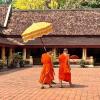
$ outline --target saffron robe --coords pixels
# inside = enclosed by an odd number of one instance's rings
[[[53,81],[51,80],[54,80],[54,71],[51,57],[49,54],[45,53],[43,55],[42,53],[41,61],[43,65],[43,67],[41,73],[39,82],[43,84],[49,84]]]
[[[59,69],[59,80],[68,81],[66,82],[71,82],[71,75],[69,61],[69,55],[61,54],[59,57],[59,66],[60,64]]]

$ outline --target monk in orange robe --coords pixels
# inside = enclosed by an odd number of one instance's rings
[[[50,49],[47,53],[42,54],[41,61],[43,65],[42,72],[41,70],[40,80],[39,81],[42,85],[41,89],[44,89],[44,85],[43,87],[44,84],[48,84],[50,88],[51,86],[52,88],[51,84],[54,79],[54,71],[53,67],[52,58],[51,56],[52,52]]]
[[[71,73],[70,69],[69,60],[68,50],[66,49],[65,48],[63,52],[59,57],[59,66],[60,64],[59,69],[59,77],[61,88],[64,87],[62,85],[62,81],[64,81],[69,82],[70,86],[72,86],[71,79]]]

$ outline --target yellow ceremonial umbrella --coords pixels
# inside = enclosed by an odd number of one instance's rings
[[[51,32],[53,32],[53,28],[51,23],[45,22],[36,22],[38,23],[34,23],[25,30],[22,34],[23,35],[21,35],[24,42],[29,42],[27,41],[32,40],[36,38],[40,37],[40,38],[46,52],[46,49],[44,45],[43,41],[41,37],[44,35],[46,35],[50,33]]]

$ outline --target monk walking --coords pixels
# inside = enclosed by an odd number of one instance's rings
[[[40,80],[39,81],[42,85],[41,89],[44,89],[44,84],[48,84],[50,88],[51,86],[52,88],[51,84],[54,79],[54,72],[52,60],[51,53],[52,55],[52,50],[48,50],[48,52],[43,54],[42,53],[41,61],[43,65],[42,72],[41,70]]]
[[[59,66],[60,64],[59,71],[59,75],[60,85],[61,89],[63,86],[62,85],[62,81],[64,81],[69,82],[70,86],[72,86],[71,79],[71,74],[70,70],[69,59],[68,50],[66,49],[65,48],[63,52],[59,57]]]

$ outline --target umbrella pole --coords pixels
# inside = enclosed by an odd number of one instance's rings
[[[40,37],[40,39],[43,45],[43,47],[45,51],[46,52],[47,52],[46,48],[42,39],[42,37]]]

